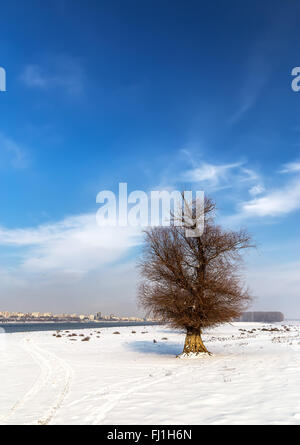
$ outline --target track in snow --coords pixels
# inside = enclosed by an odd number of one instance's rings
[[[15,402],[13,406],[9,409],[7,413],[0,418],[0,424],[18,424],[21,422],[17,419],[22,419],[22,412],[30,413],[26,418],[25,424],[36,424],[45,425],[49,424],[62,404],[69,390],[72,376],[72,370],[66,362],[54,354],[44,350],[31,340],[25,339],[21,341],[20,345],[33,359],[35,363],[39,366],[41,371],[39,376],[35,382],[25,395]]]

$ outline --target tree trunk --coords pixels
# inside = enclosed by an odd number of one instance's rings
[[[182,354],[185,355],[194,354],[199,355],[197,354],[205,353],[210,355],[210,352],[208,351],[203,343],[201,336],[201,329],[200,331],[194,330],[187,330],[187,331],[184,348]]]

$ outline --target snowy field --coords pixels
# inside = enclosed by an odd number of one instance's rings
[[[108,328],[60,332],[61,337],[53,336],[53,332],[0,334],[0,395],[0,424],[263,424],[300,424],[300,326],[286,322],[287,329],[281,324],[267,325],[256,323],[236,323],[211,330],[204,335],[205,344],[214,355],[193,359],[176,359],[176,354],[181,352],[185,336],[160,326]],[[82,341],[86,336],[90,337],[89,341]]]

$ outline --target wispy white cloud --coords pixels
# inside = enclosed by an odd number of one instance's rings
[[[53,80],[47,76],[42,71],[41,67],[37,65],[28,65],[30,66],[26,66],[22,74],[21,78],[24,84],[29,87],[46,88],[50,85]]]
[[[169,171],[164,175],[164,179],[168,178],[170,184],[172,184],[172,189],[180,187],[181,183],[196,185],[209,194],[231,188],[231,193],[226,192],[226,199],[230,201],[230,205],[235,207],[236,212],[228,216],[222,216],[222,221],[235,224],[247,219],[258,217],[274,217],[283,216],[300,209],[300,162],[293,162],[285,164],[279,172],[290,173],[295,173],[296,175],[286,177],[280,176],[281,181],[277,181],[277,184],[281,183],[283,185],[271,188],[264,185],[270,182],[263,175],[247,165],[246,162],[220,163],[212,163],[205,160],[199,160],[187,150],[181,151],[192,167],[187,169],[183,167],[183,162],[181,162],[181,170],[175,174],[174,171]]]
[[[232,224],[236,225],[246,221],[254,220],[258,218],[265,218],[269,223],[271,218],[276,218],[283,217],[300,210],[300,174],[299,163],[295,162],[291,162],[284,165],[277,173],[289,173],[294,175],[284,176],[280,175],[276,182],[276,186],[266,188],[263,184],[261,177],[259,182],[254,184],[248,191],[252,199],[247,199],[244,194],[241,200],[238,196],[235,202],[235,206],[236,212],[222,217],[222,222],[228,225]],[[267,178],[263,178],[268,182]]]
[[[111,263],[117,260],[132,247],[137,245],[140,241],[140,231],[136,228],[99,227],[96,222],[95,214],[84,214],[64,219],[59,222],[26,229],[14,229],[0,228],[0,245],[27,248],[21,254],[21,269],[27,272],[56,271],[79,274],[85,273],[96,269],[102,265]]]
[[[68,56],[62,56],[49,60],[42,64],[37,64],[27,65],[22,72],[20,79],[27,87],[43,90],[50,90],[57,89],[62,90],[71,95],[79,95],[83,93],[85,74],[82,65],[78,60]]]
[[[11,138],[7,137],[7,136],[0,132],[0,165],[6,166],[9,165],[17,169],[22,169],[28,166],[28,155],[24,147]]]
[[[256,216],[263,217],[270,216],[272,217],[286,215],[300,208],[300,178],[297,178],[281,188],[272,190],[268,192],[263,196],[246,202],[241,205],[241,212],[244,217],[251,217]]]
[[[238,221],[256,217],[275,217],[284,216],[300,209],[300,162],[292,162],[284,165],[279,171],[279,173],[294,173],[294,175],[286,177],[284,182],[280,181],[282,185],[266,190],[262,184],[256,184],[248,191],[253,198],[238,203],[238,212],[229,218],[230,221]]]
[[[238,162],[229,164],[214,164],[203,161],[196,166],[193,166],[193,168],[185,170],[180,176],[180,180],[192,183],[198,183],[203,185],[204,187],[215,188],[231,187],[240,183],[257,180],[259,176],[256,172],[249,168],[246,168],[242,162]]]
[[[239,93],[239,97],[237,109],[229,119],[229,124],[234,124],[240,121],[246,114],[257,102],[262,93],[263,90],[269,79],[271,72],[272,72],[270,58],[266,58],[263,48],[265,46],[269,46],[271,42],[265,42],[262,44],[257,43],[245,62],[245,66],[244,69],[245,73],[241,81],[241,85]]]
[[[234,164],[222,165],[215,165],[204,162],[202,162],[200,166],[189,170],[183,173],[182,178],[184,180],[192,182],[209,182],[214,185],[219,184],[221,180],[227,178],[228,174],[229,174],[230,170],[234,169],[240,166],[238,163]]]
[[[279,171],[282,173],[289,173],[300,172],[300,162],[291,162],[293,163],[288,163],[283,166],[282,170]]]
[[[287,48],[291,47],[294,37],[294,32],[298,26],[296,18],[297,16],[291,8],[287,7],[278,9],[274,6],[270,12],[271,16],[267,20],[269,24],[262,33],[257,32],[257,39],[252,44],[245,58],[244,67],[239,84],[237,109],[232,115],[229,120],[229,124],[234,124],[240,121],[258,102],[264,93],[268,84],[271,80],[273,72],[277,68],[285,54]]]
[[[256,196],[261,194],[265,191],[265,187],[262,185],[261,184],[257,184],[250,188],[249,193],[252,196]]]

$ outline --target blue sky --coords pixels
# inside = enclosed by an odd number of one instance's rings
[[[130,228],[102,231],[95,229],[96,194],[103,189],[116,190],[119,182],[127,182],[129,191],[162,188],[190,188],[203,190],[217,201],[220,221],[232,227],[247,226],[257,241],[258,249],[247,258],[246,277],[255,297],[253,308],[282,310],[290,317],[300,317],[299,289],[300,129],[300,94],[291,90],[292,68],[300,65],[299,46],[300,5],[290,1],[156,1],[145,1],[14,0],[1,5],[0,26],[0,64],[7,72],[7,91],[0,94],[0,310],[91,312],[98,310],[128,314],[136,312],[135,295],[137,278],[134,264],[140,243],[140,234]]]

